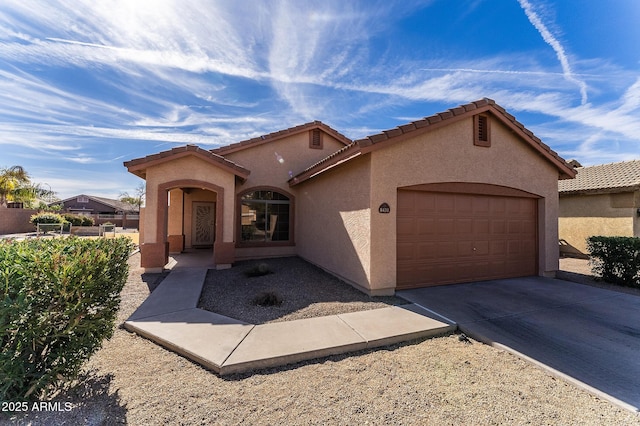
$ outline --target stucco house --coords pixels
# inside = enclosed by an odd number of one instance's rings
[[[146,202],[141,225],[141,266],[149,270],[161,270],[171,253],[194,247],[212,247],[214,262],[220,269],[242,259],[297,255],[339,277],[370,295],[392,294],[397,289],[530,275],[553,276],[558,268],[557,227],[558,203],[557,179],[573,178],[576,171],[493,100],[482,99],[355,141],[317,121],[211,150],[189,145],[125,162],[128,171],[146,180]]]
[[[617,236],[640,237],[640,160],[635,160],[585,167],[581,167],[578,163],[576,179],[559,181],[559,226],[560,250],[562,255],[580,257],[587,256],[586,239],[591,236]]]

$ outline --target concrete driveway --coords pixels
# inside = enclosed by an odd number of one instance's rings
[[[560,280],[538,277],[519,278],[400,291],[397,295],[432,311],[456,323],[462,332],[486,343],[504,347],[535,362],[605,398],[628,409],[639,412],[640,404],[640,297]]]

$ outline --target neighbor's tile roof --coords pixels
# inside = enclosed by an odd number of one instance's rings
[[[577,175],[575,179],[559,181],[559,193],[564,194],[598,192],[615,192],[627,189],[631,190],[640,189],[640,160],[633,160],[622,162],[612,163],[586,167],[577,168]]]
[[[558,168],[560,179],[572,178],[575,173],[573,167],[569,164],[503,108],[493,100],[488,98],[483,99],[456,107],[379,133],[357,140],[306,169],[294,177],[289,181],[290,185],[296,185],[327,170],[354,158],[360,154],[364,154],[378,148],[384,144],[398,142],[418,134],[429,131],[450,123],[482,112],[489,111],[503,123],[509,127],[543,156],[553,163]]]
[[[136,211],[137,207],[131,204],[118,200],[110,199],[101,197],[93,196],[87,196],[96,200],[112,207],[117,210],[128,211]]]
[[[213,149],[210,151],[216,154],[223,155],[241,150],[296,134],[313,129],[320,129],[332,136],[340,142],[346,145],[350,144],[352,141],[348,138],[329,126],[319,121],[315,121],[260,136],[221,147]]]
[[[105,205],[113,208],[117,210],[126,211],[133,211],[137,210],[137,207],[119,200],[101,197],[94,196],[85,194],[80,194],[75,196],[67,198],[63,200],[54,202],[48,205],[53,205],[67,202],[78,198],[83,196]]]

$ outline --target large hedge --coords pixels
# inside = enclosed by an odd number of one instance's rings
[[[73,237],[57,239],[38,239],[19,242],[0,241],[0,378],[0,401],[19,401],[44,398],[48,392],[76,377],[83,363],[99,349],[104,339],[112,336],[116,315],[120,301],[120,293],[128,277],[128,260],[132,247],[128,238],[90,240]]]
[[[587,239],[587,249],[591,258],[592,264],[592,269],[595,276],[605,281],[624,286],[636,287],[640,287],[640,238],[634,237],[614,237],[594,236]]]

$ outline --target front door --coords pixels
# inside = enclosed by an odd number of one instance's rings
[[[192,247],[212,247],[215,239],[215,202],[193,202],[192,207]]]

